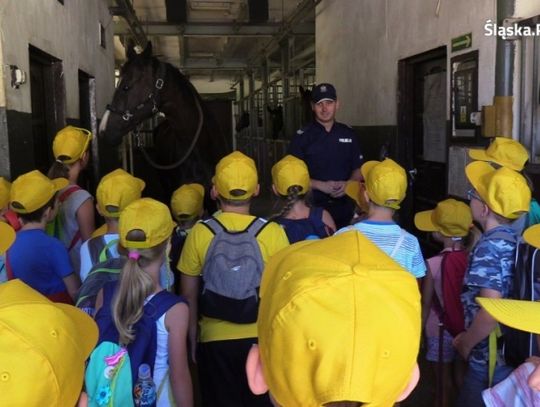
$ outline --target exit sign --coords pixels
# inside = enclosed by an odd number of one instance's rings
[[[451,44],[451,48],[452,52],[454,52],[469,48],[472,46],[472,33],[468,33],[452,39]]]

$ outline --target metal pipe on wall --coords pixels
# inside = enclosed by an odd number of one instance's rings
[[[513,93],[514,59],[516,46],[514,40],[506,40],[498,36],[496,42],[495,90],[494,104],[496,111],[496,136],[512,137],[513,123]],[[497,24],[502,26],[505,19],[513,16],[515,11],[515,0],[497,0]]]

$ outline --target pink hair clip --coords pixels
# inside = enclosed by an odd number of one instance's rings
[[[128,257],[130,258],[128,259],[132,259],[136,261],[140,258],[140,253],[137,251],[129,251]]]

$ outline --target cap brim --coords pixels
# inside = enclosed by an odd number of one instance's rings
[[[65,178],[56,178],[52,180],[53,185],[54,183],[55,191],[58,191],[68,186],[69,182],[69,180]]]
[[[360,169],[362,175],[364,179],[365,180],[366,180],[369,173],[375,166],[381,163],[382,162],[378,161],[372,160],[373,161],[368,161],[363,164]]]
[[[485,188],[485,184],[482,180],[482,178],[491,173],[495,171],[495,170],[491,165],[486,162],[482,161],[474,161],[466,166],[465,170],[467,178],[471,184],[483,199],[485,199],[487,192]]]
[[[486,155],[486,150],[482,149],[469,149],[468,152],[470,158],[474,160],[481,161],[492,161],[492,159]]]
[[[312,102],[316,104],[321,102],[324,101],[337,101],[335,100],[337,99],[333,98],[325,97],[327,98],[322,98],[318,100],[312,100]]]
[[[0,254],[2,254],[6,252],[6,251],[11,245],[14,241],[16,236],[15,231],[11,226],[3,222],[0,222]]]
[[[524,231],[523,236],[524,240],[529,244],[535,247],[540,249],[540,224],[538,224],[530,227]]]
[[[77,344],[83,352],[84,359],[86,359],[94,348],[98,339],[98,327],[92,318],[84,312],[74,306],[61,303],[54,303],[30,287],[20,280],[16,279],[0,285],[0,309],[6,307],[15,307],[19,304],[24,305],[32,304],[48,306],[49,305],[59,309],[66,314],[77,328],[78,337]]]
[[[354,180],[350,180],[346,182],[345,190],[345,194],[349,197],[351,198],[358,203],[359,199],[360,185],[359,181]]]
[[[59,308],[73,321],[75,326],[77,326],[79,335],[77,343],[80,345],[84,357],[87,358],[95,347],[97,343],[99,333],[98,328],[94,320],[87,314],[83,311],[71,305],[60,303],[55,303],[55,306]]]
[[[428,210],[426,211],[418,212],[414,218],[414,223],[417,228],[422,231],[431,232],[435,232],[439,230],[432,221],[433,210]]]
[[[540,334],[540,302],[503,299],[483,298],[477,297],[477,302],[494,318],[501,323],[510,327],[524,331]]]
[[[200,194],[201,197],[204,197],[204,187],[202,185],[198,184],[191,184],[191,187]]]

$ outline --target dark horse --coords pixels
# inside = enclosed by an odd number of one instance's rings
[[[208,110],[195,88],[178,69],[153,57],[151,43],[148,43],[144,51],[138,55],[130,46],[127,51],[127,61],[122,67],[120,80],[111,103],[103,116],[100,128],[100,136],[111,145],[119,145],[124,135],[131,131],[136,130],[142,122],[160,112],[165,115],[165,120],[154,131],[154,151],[141,150],[149,165],[143,161],[136,166],[137,175],[147,181],[146,194],[167,202],[173,190],[183,183],[196,182],[209,186],[216,162],[230,151],[230,146],[213,116]]]

